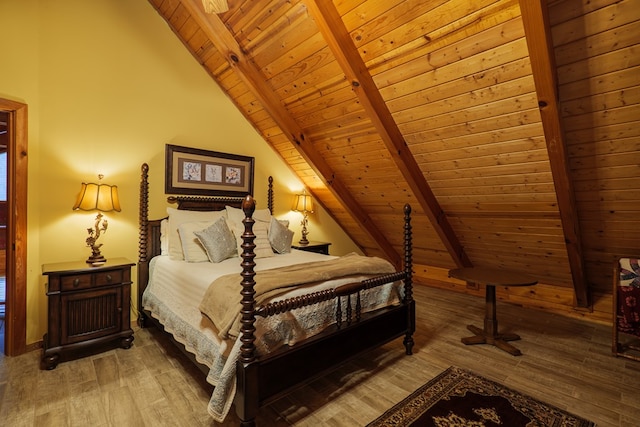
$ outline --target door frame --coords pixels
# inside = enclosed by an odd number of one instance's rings
[[[5,338],[5,354],[9,356],[16,356],[26,352],[26,292],[27,270],[27,179],[28,175],[27,164],[27,133],[28,129],[27,104],[6,99],[0,98],[0,110],[8,113],[7,182],[7,243],[6,258],[7,262],[6,275]]]

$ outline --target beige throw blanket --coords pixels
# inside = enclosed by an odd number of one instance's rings
[[[256,272],[255,279],[255,293],[256,307],[273,298],[287,291],[292,287],[302,285],[314,284],[334,279],[357,275],[374,275],[386,274],[395,272],[394,266],[382,258],[361,256],[355,253],[350,254],[334,259],[294,265]],[[199,307],[200,311],[212,321],[219,331],[219,336],[224,339],[239,336],[241,300],[241,275],[236,273],[219,277],[211,283],[206,292]]]

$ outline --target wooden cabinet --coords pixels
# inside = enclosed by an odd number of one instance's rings
[[[296,244],[292,244],[292,248],[294,249],[324,254],[329,256],[329,247],[332,243],[324,242],[315,242],[311,241],[305,245]]]
[[[131,347],[134,338],[130,322],[131,268],[135,264],[124,258],[113,258],[102,265],[93,267],[84,262],[72,262],[43,265],[43,275],[48,277],[47,295],[48,299],[48,331],[43,338],[43,366],[47,369],[54,369],[59,362],[84,355],[92,351],[100,350],[110,344],[117,344],[121,347],[127,349]]]

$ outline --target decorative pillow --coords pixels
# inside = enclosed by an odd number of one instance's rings
[[[215,223],[211,221],[199,221],[197,222],[190,222],[181,224],[178,228],[178,233],[180,238],[184,259],[185,260],[192,263],[197,262],[207,262],[209,259],[204,247],[196,236],[195,232],[205,229]]]
[[[167,212],[169,216],[168,228],[169,242],[169,255],[171,259],[180,260],[184,259],[182,244],[178,232],[178,228],[181,224],[191,222],[198,222],[205,221],[210,223],[215,222],[218,218],[226,216],[226,210],[216,211],[196,211],[180,210],[173,208],[167,208]]]
[[[275,252],[281,254],[290,252],[294,232],[288,229],[288,220],[277,220],[273,217],[272,217],[269,228],[268,237],[271,246]]]
[[[237,244],[235,236],[229,228],[225,218],[221,218],[205,229],[193,232],[204,248],[209,261],[213,263],[218,263],[235,255],[237,251],[236,246]]]
[[[278,222],[286,228],[289,228],[290,222],[289,220],[284,220],[278,219],[277,222]],[[270,221],[269,228],[269,234],[271,231],[271,223]]]
[[[242,221],[245,217],[244,211],[242,209],[236,208],[229,206],[225,207],[229,222],[229,226],[233,228],[240,227],[244,232],[244,226]],[[271,219],[271,212],[267,209],[256,209],[252,217],[256,221],[267,222],[265,223],[269,224]]]
[[[256,221],[253,226],[253,231],[256,236],[254,243],[256,247],[254,251],[255,255],[255,258],[259,258],[270,257],[275,255],[271,247],[268,236],[268,227],[269,223],[261,221]],[[238,256],[241,256],[243,251],[241,246],[243,242],[242,237],[242,233],[244,233],[244,224],[240,227],[234,227],[233,230],[237,243]]]

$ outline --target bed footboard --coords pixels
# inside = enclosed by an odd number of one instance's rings
[[[411,206],[405,205],[404,243],[404,267],[402,271],[377,277],[327,290],[256,307],[254,296],[255,276],[253,221],[252,217],[256,203],[248,196],[243,203],[245,231],[242,236],[242,279],[241,326],[240,331],[241,349],[237,367],[237,389],[234,403],[242,426],[255,426],[255,421],[259,408],[325,373],[350,359],[393,340],[404,336],[405,353],[410,356],[414,345],[413,334],[415,330],[415,304],[412,287],[412,251]],[[255,343],[255,316],[266,317],[336,298],[338,302],[336,314],[336,325],[300,343],[257,358]],[[403,279],[404,296],[401,304],[362,314],[359,305],[360,291]],[[347,300],[346,319],[342,319],[342,299]]]

